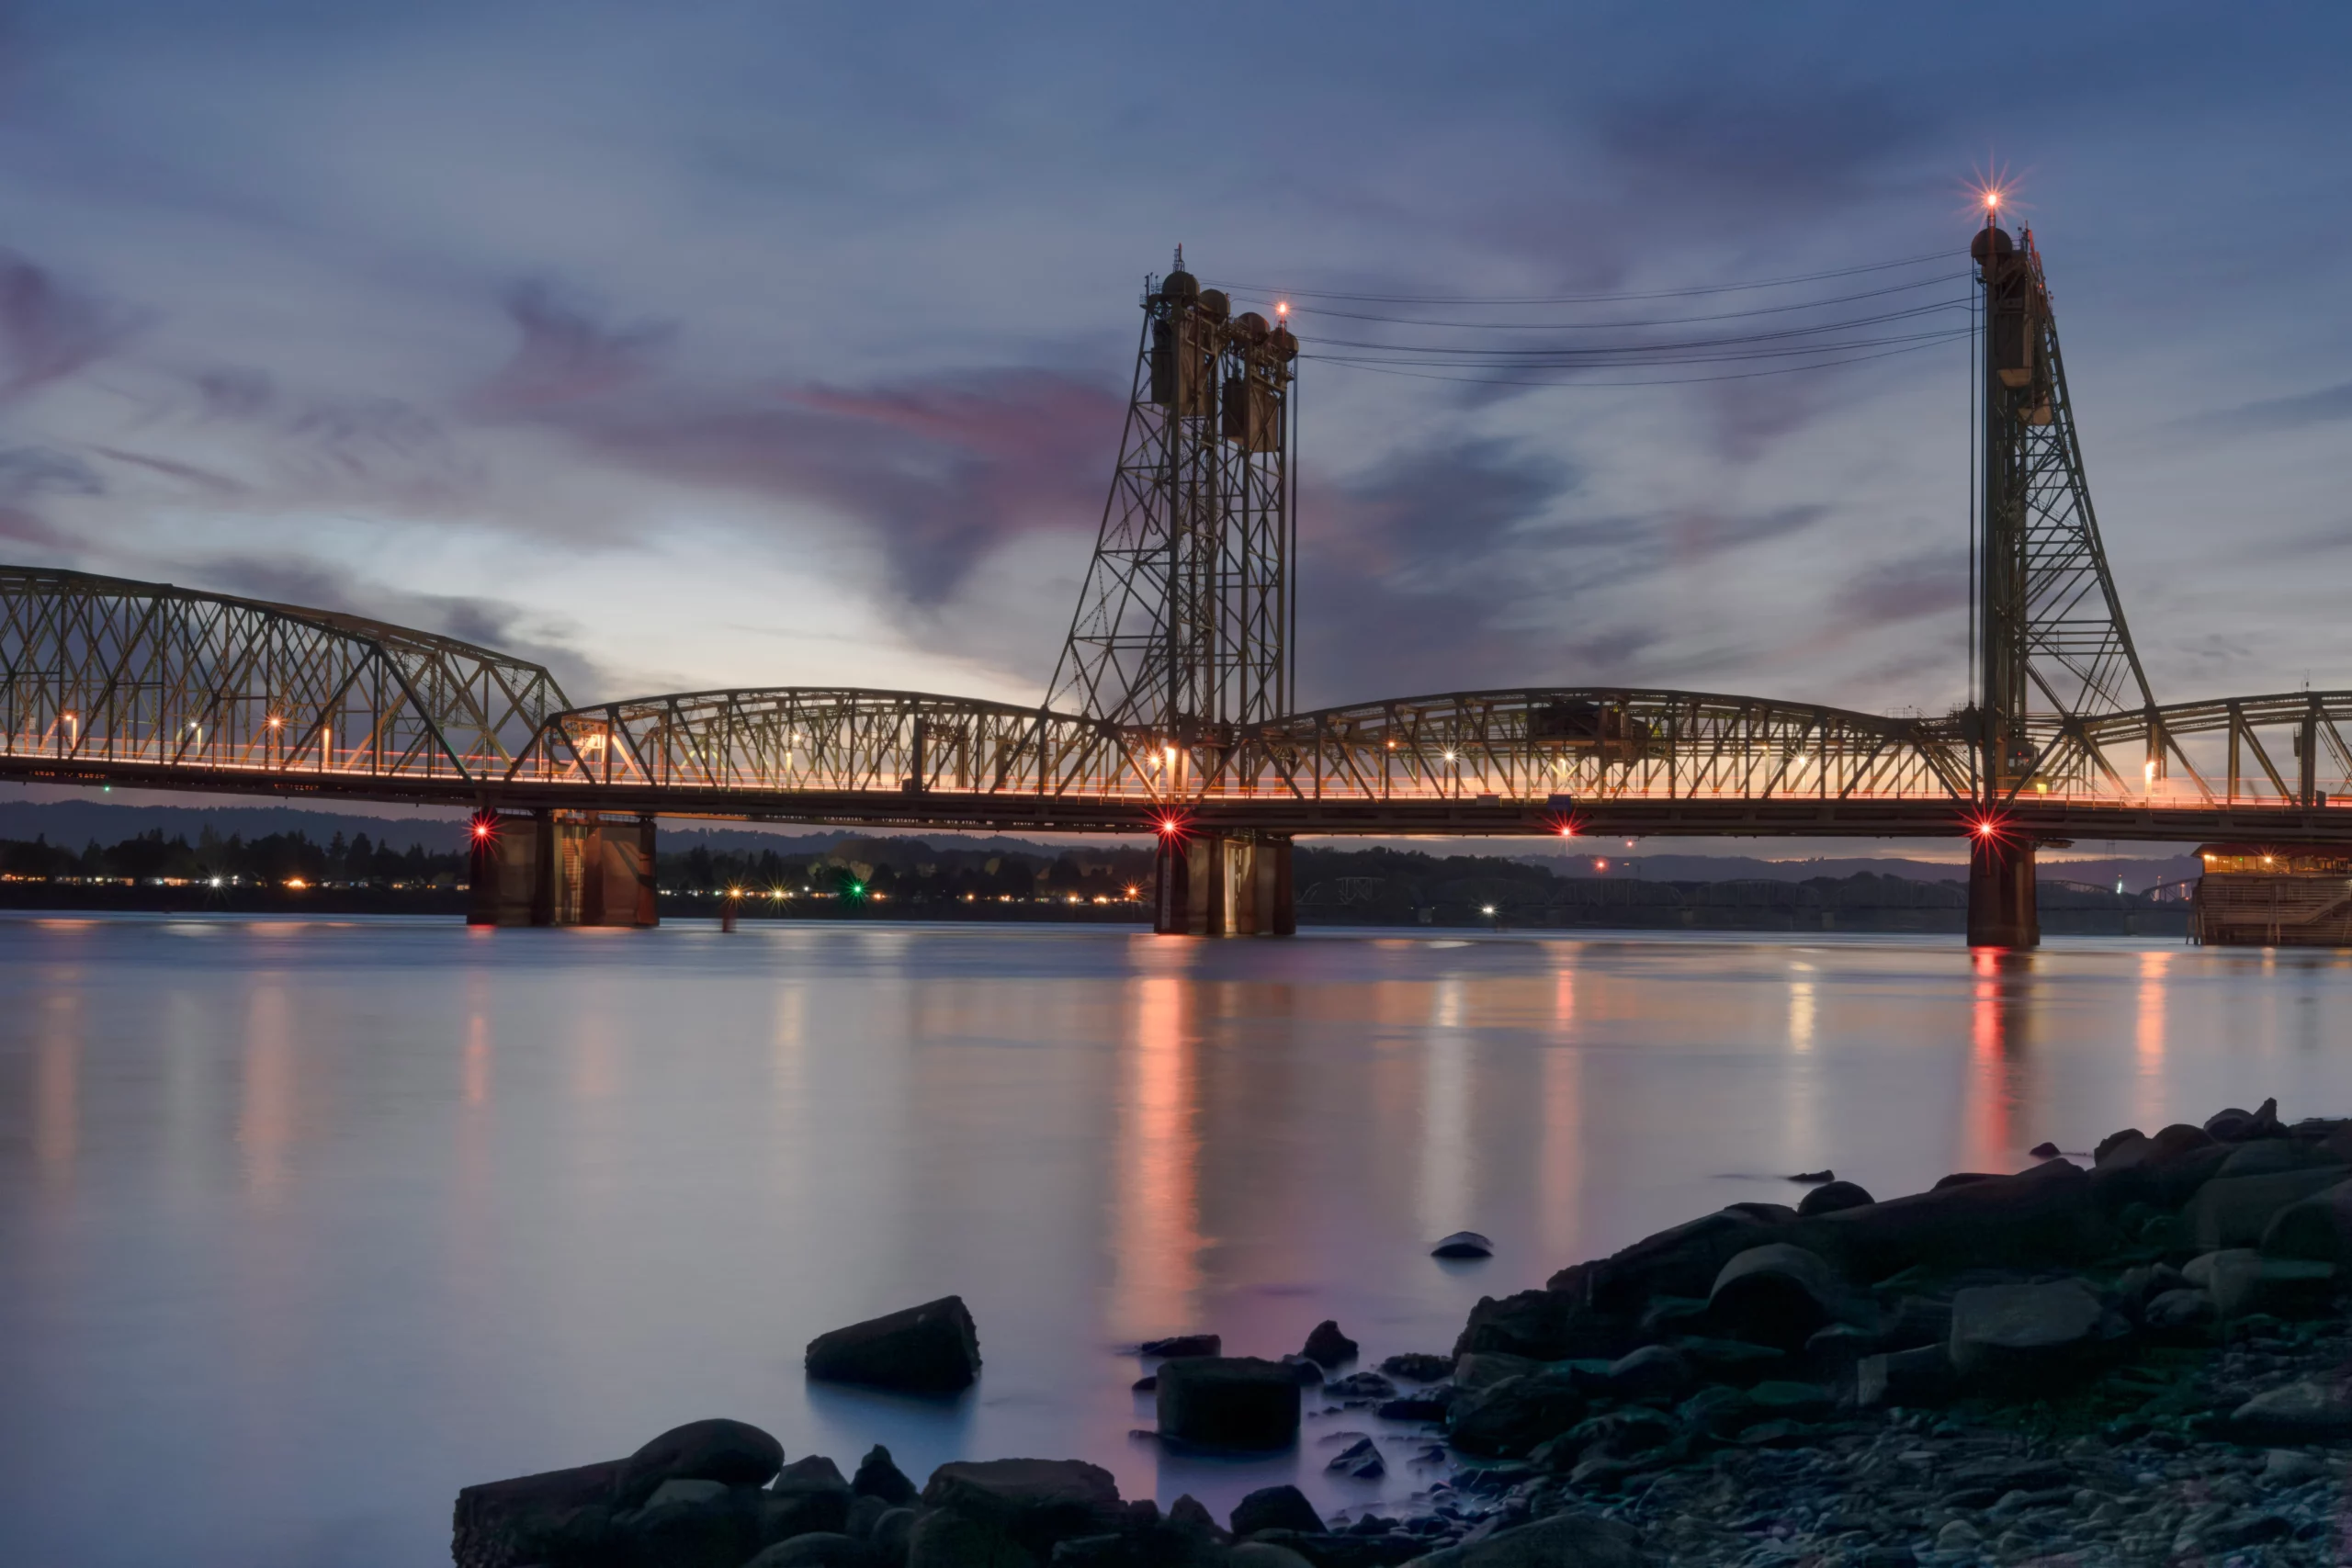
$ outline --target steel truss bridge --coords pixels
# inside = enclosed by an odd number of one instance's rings
[[[1294,338],[1175,271],[1148,292],[1127,428],[1094,566],[1046,705],[1032,707],[919,693],[792,687],[676,694],[577,706],[542,666],[457,640],[345,615],[62,570],[0,567],[0,777],[26,781],[438,804],[492,813],[658,814],[884,827],[1160,833],[1165,840],[1282,847],[1295,834],[1976,835],[2022,848],[2029,901],[2032,845],[2075,839],[2352,843],[2352,691],[2311,691],[2157,705],[2146,694],[2092,518],[2039,256],[1988,225],[1975,246],[1986,294],[1987,495],[1984,538],[1987,654],[1979,702],[1949,716],[1895,717],[1752,696],[1616,687],[1518,687],[1289,710]],[[1256,874],[1163,848],[1162,929],[1286,929],[1287,874],[1279,877],[1279,914],[1234,912],[1232,883]],[[1227,920],[1184,914],[1184,882],[1206,876]]]

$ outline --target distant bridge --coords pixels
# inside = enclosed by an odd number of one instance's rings
[[[1291,702],[1293,338],[1175,272],[1148,295],[1126,434],[1090,580],[1046,706],[911,693],[815,688],[730,689],[575,706],[544,668],[494,650],[351,615],[68,571],[0,567],[0,778],[469,807],[484,823],[476,882],[482,919],[650,920],[650,818],[655,814],[890,827],[1160,834],[1160,930],[1273,931],[1289,929],[1288,839],[1296,834],[1973,836],[1981,941],[2031,942],[2032,847],[2070,839],[2352,842],[2352,691],[2301,692],[2158,706],[2147,695],[2093,523],[2039,258],[1988,226],[1976,245],[1988,299],[1983,700],[1952,716],[1904,718],[1758,697],[1621,687],[1535,687],[1455,693],[1299,712]],[[606,815],[647,818],[635,839],[605,831]]]

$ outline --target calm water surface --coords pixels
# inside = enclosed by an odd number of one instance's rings
[[[1331,1315],[1378,1356],[1448,1347],[1470,1304],[1731,1200],[1794,1198],[1785,1173],[1825,1167],[1889,1194],[1960,1168],[2013,1168],[2043,1138],[2077,1150],[2120,1124],[2155,1125],[2277,1094],[2287,1115],[2352,1112],[2351,968],[2341,957],[2073,940],[2010,963],[1972,958],[1952,940],[1328,936],[1207,944],[1085,928],[826,926],[482,932],[436,921],[0,919],[0,1559],[16,1565],[446,1563],[449,1501],[464,1483],[613,1457],[677,1421],[728,1413],[848,1464],[878,1439],[917,1477],[953,1456],[1087,1456],[1113,1469],[1128,1495],[1197,1493],[1217,1508],[1272,1479],[1299,1479],[1333,1509],[1374,1503],[1377,1487],[1324,1479],[1325,1433],[1374,1427],[1359,1415],[1311,1416],[1298,1454],[1243,1466],[1162,1455],[1122,1346],[1165,1332],[1212,1328],[1234,1352],[1282,1354]],[[980,1387],[949,1406],[807,1386],[799,1352],[820,1330],[953,1291],[972,1305],[987,1366]],[[1463,1226],[1496,1238],[1490,1263],[1441,1266],[1427,1245]],[[1385,1435],[1393,1497],[1428,1481],[1408,1440]]]

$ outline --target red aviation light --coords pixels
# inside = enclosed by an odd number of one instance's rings
[[[1966,818],[1968,833],[1980,844],[1987,845],[2001,841],[2008,836],[2007,819],[1996,813],[1981,810]]]
[[[1163,838],[1173,840],[1185,836],[1186,823],[1184,818],[1178,814],[1169,813],[1155,818],[1155,831]]]
[[[480,813],[473,818],[470,826],[471,838],[478,844],[486,844],[495,838],[497,820],[493,813]]]

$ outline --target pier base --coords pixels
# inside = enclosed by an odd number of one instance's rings
[[[527,815],[502,815],[488,818],[492,832],[475,839],[471,847],[469,924],[498,926],[593,926],[650,927],[658,924],[655,892],[655,820],[650,817],[609,819],[598,815],[540,811]]]
[[[1295,931],[1292,844],[1288,837],[1261,834],[1192,833],[1162,836],[1157,854],[1154,929],[1157,933],[1208,936],[1294,934]]]
[[[2029,948],[2038,946],[2040,936],[2036,896],[2036,846],[2030,839],[1985,837],[1974,840],[1970,865],[1967,929],[1971,947]]]

